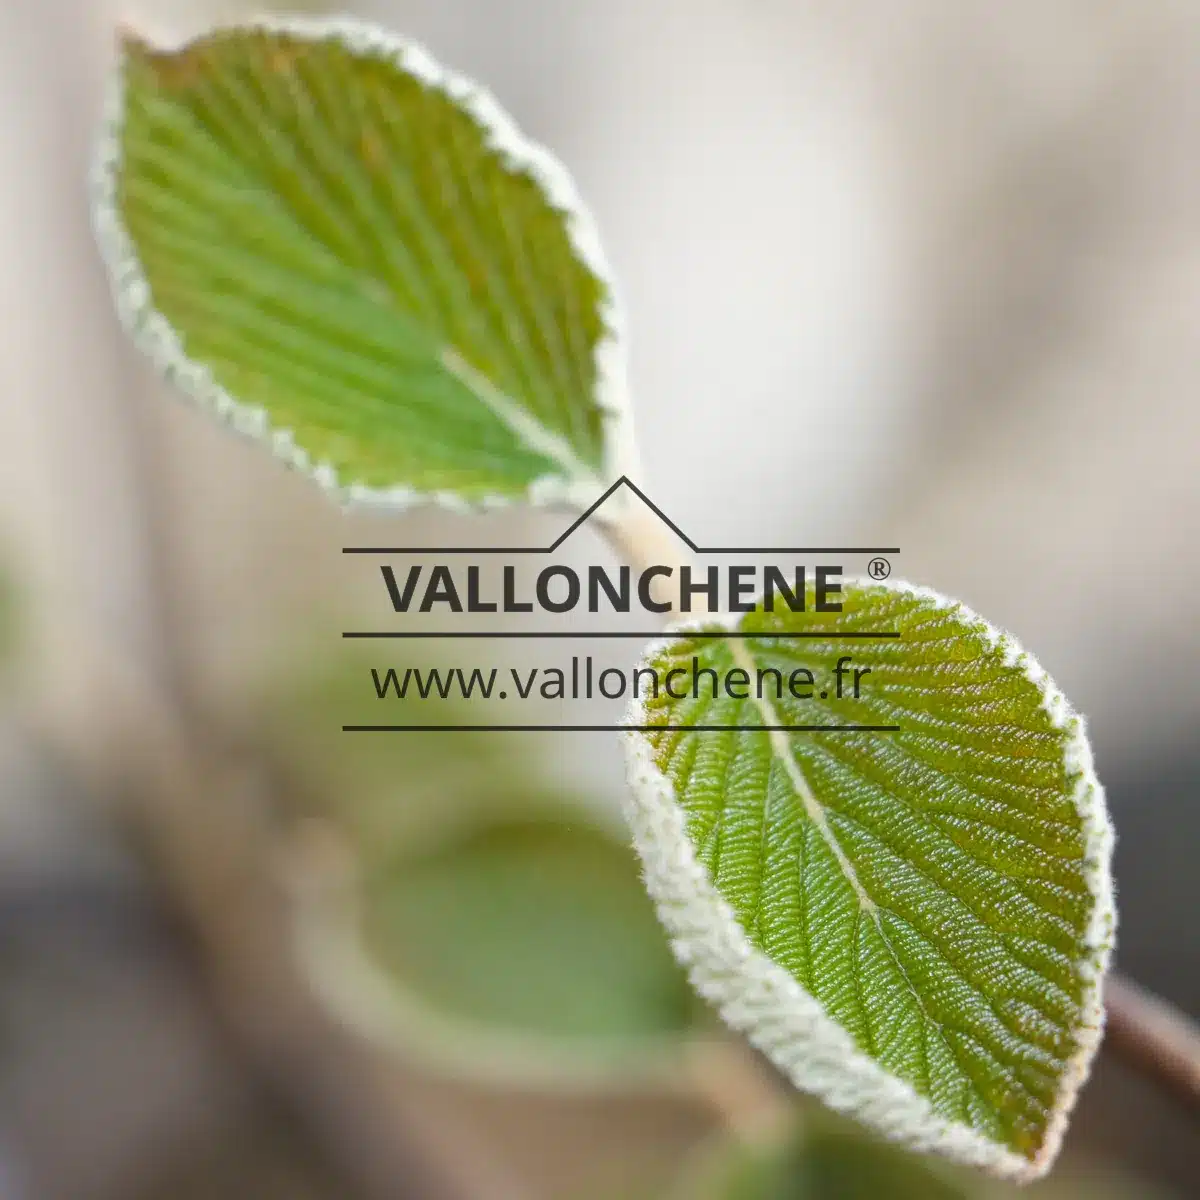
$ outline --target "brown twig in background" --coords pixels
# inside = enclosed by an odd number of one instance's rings
[[[1188,1109],[1200,1112],[1200,1029],[1182,1012],[1133,981],[1118,974],[1112,974],[1105,985],[1107,1021],[1104,1047],[1115,1057],[1168,1092]]]

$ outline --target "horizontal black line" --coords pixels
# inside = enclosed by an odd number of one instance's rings
[[[846,639],[899,639],[902,635],[897,631],[850,631],[839,633],[812,631],[802,631],[793,633],[722,631],[658,631],[495,631],[347,631],[342,633],[343,639],[573,639],[621,639],[625,638],[654,639],[669,637],[690,639],[747,638],[775,639],[782,638],[803,638],[835,640]]]
[[[541,554],[549,552],[549,548],[532,547],[452,547],[430,546],[398,546],[388,547],[366,546],[342,547],[342,554],[366,554],[377,555],[400,554],[427,554],[458,555],[503,554],[507,555],[524,554]]]
[[[541,555],[552,553],[556,547],[498,547],[492,546],[472,547],[414,546],[351,546],[342,548],[343,554],[386,555],[408,555],[429,554],[452,555]],[[802,546],[796,547],[694,546],[693,553],[702,555],[713,554],[754,554],[783,556],[804,554],[843,555],[892,555],[902,553],[898,547],[838,547]]]
[[[750,732],[754,731],[833,732],[898,732],[901,727],[892,725],[639,725],[533,725],[527,724],[485,725],[404,724],[400,725],[343,725],[343,732],[451,732],[484,731],[509,732],[531,730],[569,732],[617,732],[632,730],[645,732],[664,731],[691,731],[706,732],[729,731]]]
[[[403,546],[396,547],[362,546],[342,547],[343,554],[370,554],[374,555],[397,554],[548,554],[553,552],[583,524],[622,486],[628,487],[694,554],[759,554],[768,555],[811,554],[845,554],[850,555],[897,554],[901,552],[898,547],[758,547],[736,546],[703,547],[694,542],[635,484],[623,474],[560,535],[547,547],[459,547]]]
[[[899,547],[860,547],[846,546],[840,547],[816,546],[780,547],[717,546],[697,546],[694,551],[699,554],[768,554],[777,555],[800,554],[841,554],[854,555],[897,554],[901,552]]]

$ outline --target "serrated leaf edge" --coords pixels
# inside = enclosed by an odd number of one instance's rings
[[[525,136],[492,95],[469,77],[441,65],[421,44],[353,17],[260,16],[238,20],[222,27],[233,31],[286,33],[313,42],[336,41],[353,53],[381,57],[447,96],[476,119],[487,133],[488,143],[512,170],[525,170],[537,181],[550,203],[566,215],[566,231],[572,248],[604,285],[609,295],[601,314],[605,333],[595,347],[596,403],[604,419],[604,464],[600,477],[547,475],[531,482],[524,495],[489,494],[469,501],[452,490],[421,491],[404,485],[381,489],[341,478],[329,462],[314,462],[288,429],[272,427],[265,409],[240,402],[217,382],[207,367],[188,356],[174,327],[153,305],[151,290],[117,202],[124,103],[125,50],[121,47],[106,88],[101,124],[89,170],[89,187],[93,230],[107,269],[120,323],[138,348],[151,360],[159,374],[177,386],[186,397],[243,436],[267,446],[286,465],[315,480],[345,508],[367,507],[397,512],[428,503],[462,513],[520,505],[584,508],[593,502],[612,478],[637,472],[637,455],[627,383],[623,306],[592,215],[579,196],[571,175],[552,152]],[[203,35],[199,33],[158,42],[163,49],[180,49]]]
[[[885,588],[930,599],[941,609],[955,610],[1039,688],[1043,707],[1055,727],[1070,732],[1065,756],[1068,769],[1079,772],[1073,798],[1084,833],[1084,876],[1094,904],[1084,939],[1085,954],[1075,965],[1084,982],[1079,1021],[1073,1032],[1077,1048],[1065,1065],[1041,1147],[1028,1159],[964,1124],[946,1119],[906,1081],[890,1074],[857,1047],[849,1034],[790,973],[752,944],[695,854],[671,781],[659,770],[646,737],[635,729],[624,731],[628,782],[625,812],[643,868],[645,881],[676,955],[697,991],[799,1088],[891,1139],[917,1150],[934,1152],[1022,1184],[1043,1176],[1056,1159],[1078,1094],[1103,1035],[1102,981],[1111,957],[1116,921],[1111,864],[1113,832],[1081,716],[1075,713],[1043,667],[1011,637],[966,606],[932,590],[898,581],[850,580],[846,583]],[[735,630],[743,614],[724,614],[669,625],[671,633],[720,626]],[[644,705],[636,699],[626,708],[625,726],[649,724]],[[647,645],[638,666],[645,666],[675,641],[666,637]]]

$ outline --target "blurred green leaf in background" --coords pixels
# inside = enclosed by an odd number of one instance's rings
[[[633,1039],[686,1032],[698,1009],[684,976],[673,961],[629,850],[609,835],[577,819],[507,818],[508,797],[498,796],[495,817],[436,850],[414,856],[399,854],[389,870],[377,872],[366,888],[367,939],[383,965],[445,1011],[475,1021],[536,1033],[583,1039]]]
[[[814,1110],[812,1117],[779,1142],[763,1148],[718,1150],[711,1162],[685,1183],[688,1200],[968,1200],[979,1193],[911,1153],[869,1136],[853,1125],[826,1118]],[[677,1200],[684,1200],[683,1187]]]
[[[294,822],[303,841],[315,824],[340,846],[329,884],[310,887],[298,911],[298,944],[316,988],[343,1018],[385,1044],[457,1074],[563,1086],[623,1085],[665,1077],[678,1067],[687,1039],[711,1029],[711,1019],[671,954],[620,820],[565,780],[552,780],[538,742],[528,735],[453,730],[350,740],[340,727],[374,700],[367,657],[343,656],[322,664],[281,670],[262,688],[247,713],[248,731],[282,769],[298,801]],[[446,724],[471,723],[471,702],[452,702],[433,709]],[[416,720],[430,720],[430,705],[413,699],[389,701],[399,721],[410,707]],[[322,854],[310,860],[319,877]]]

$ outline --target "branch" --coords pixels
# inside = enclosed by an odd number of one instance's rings
[[[1105,983],[1107,1020],[1104,1046],[1111,1054],[1170,1094],[1187,1109],[1200,1112],[1200,1029],[1182,1012],[1130,979],[1115,973]]]

